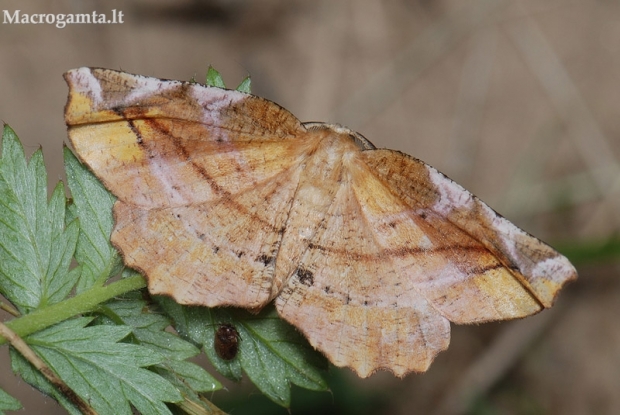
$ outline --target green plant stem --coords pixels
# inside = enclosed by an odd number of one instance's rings
[[[0,335],[9,341],[14,348],[29,362],[61,393],[79,409],[81,413],[91,415],[97,415],[97,412],[84,400],[71,389],[67,385],[19,336],[4,324],[0,323]]]
[[[100,304],[114,297],[128,292],[146,287],[146,280],[140,275],[137,275],[116,281],[108,285],[95,287],[73,297],[58,303],[36,310],[31,313],[5,323],[13,331],[22,338],[28,335],[44,329],[58,323],[80,314],[91,311]],[[6,338],[0,337],[0,345],[7,343]]]

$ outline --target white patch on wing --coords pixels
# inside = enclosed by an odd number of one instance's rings
[[[431,180],[441,195],[433,207],[433,209],[443,215],[448,215],[453,209],[471,209],[474,204],[473,196],[461,186],[448,178],[432,167],[426,166]]]
[[[91,69],[87,67],[83,67],[70,71],[72,78],[73,88],[82,95],[87,95],[92,99],[94,108],[96,108],[102,103],[102,89],[99,81],[92,73]]]
[[[520,255],[515,244],[518,239],[517,236],[527,236],[527,234],[505,218],[500,216],[487,205],[481,202],[479,204],[486,215],[491,221],[493,228],[501,239],[504,246],[514,261],[516,261],[519,266],[523,265],[521,259],[523,255]]]
[[[207,125],[220,125],[221,121],[219,116],[222,108],[230,106],[246,98],[248,96],[236,91],[226,90],[214,87],[206,87],[198,85],[194,85],[191,89],[192,96],[204,110],[203,115],[203,122]],[[225,134],[222,134],[222,139],[226,140],[227,138]]]
[[[247,98],[247,95],[237,91],[227,90],[215,87],[207,87],[200,85],[193,85],[190,90],[192,96],[203,109],[202,121],[205,125],[216,126],[222,126],[222,121],[220,115],[222,109],[237,103],[242,100]],[[247,174],[251,174],[251,169],[244,157],[240,156],[238,149],[227,149],[239,155],[233,158],[239,167]],[[223,142],[228,142],[232,141],[228,129],[219,129],[213,134],[217,134],[217,138]]]
[[[451,213],[451,211],[459,209],[470,210],[477,208],[481,214],[488,218],[492,228],[501,241],[505,251],[514,262],[520,266],[522,272],[526,272],[530,265],[523,263],[524,254],[520,253],[516,245],[517,241],[527,234],[508,220],[498,214],[483,202],[477,199],[460,185],[449,179],[432,167],[427,166],[431,180],[439,192],[440,197],[432,208],[445,216]]]
[[[420,240],[419,247],[425,250],[429,250],[429,249],[433,248],[433,244],[431,240],[429,239],[427,235],[423,235],[423,236]]]
[[[175,206],[188,204],[193,200],[191,195],[183,195],[180,190],[185,188],[183,185],[183,177],[178,177],[178,173],[175,168],[159,158],[149,159],[149,167],[153,178],[157,178],[163,189],[162,194],[168,197],[168,205]]]
[[[532,270],[532,276],[535,278],[540,278],[558,281],[564,281],[572,275],[574,274],[574,269],[572,265],[566,257],[560,255],[546,259],[537,263]]]
[[[155,78],[140,76],[132,76],[132,78],[136,83],[136,85],[132,87],[131,93],[126,96],[124,104],[129,105],[146,97],[162,93],[166,91],[180,86],[182,82],[176,81],[166,81]]]
[[[462,282],[468,278],[468,275],[463,272],[452,262],[446,262],[444,266],[439,269],[434,271],[431,279],[428,279],[426,283],[430,286],[435,287],[440,286],[447,287],[461,284]]]

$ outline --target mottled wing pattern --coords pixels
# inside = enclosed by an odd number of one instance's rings
[[[479,260],[478,265],[464,258],[460,259],[458,251],[447,249],[446,254],[462,267],[468,264],[473,272],[461,272],[454,275],[480,274],[471,280],[461,278],[469,287],[456,284],[457,291],[450,296],[443,282],[428,280],[426,290],[446,304],[437,304],[451,321],[459,323],[468,323],[526,316],[544,307],[551,307],[562,286],[577,277],[576,270],[568,260],[548,245],[525,232],[494,211],[485,203],[432,167],[408,155],[393,150],[377,150],[363,153],[366,163],[394,194],[424,219],[427,235],[447,242],[442,244],[447,248],[460,245],[468,239],[486,250],[485,256],[493,256],[492,259]],[[487,308],[476,297],[487,298],[495,303]],[[455,297],[467,297],[467,303],[455,303]],[[539,306],[532,304],[532,298]],[[472,290],[480,292],[477,296]]]
[[[306,130],[291,113],[271,102],[248,94],[185,82],[161,80],[104,69],[79,68],[64,74],[70,89],[65,115],[71,141],[79,157],[84,160],[118,198],[145,208],[156,208],[187,205],[221,198],[225,194],[236,194],[276,175],[297,161],[295,156],[303,150],[295,139]]]
[[[468,323],[523,317],[537,312],[551,303],[554,296],[565,282],[576,277],[575,270],[564,257],[499,216],[478,199],[431,167],[402,153],[388,150],[371,150],[358,153],[344,162],[333,201],[320,228],[302,256],[297,269],[276,301],[279,314],[303,331],[313,345],[326,353],[335,365],[353,367],[360,376],[365,377],[378,369],[388,369],[400,377],[411,371],[425,371],[437,353],[446,348],[449,341],[449,322]],[[555,285],[550,298],[548,290],[538,290],[528,280],[538,275],[536,269],[548,272],[541,280]],[[486,233],[472,232],[471,220],[477,221]],[[457,213],[460,220],[452,220],[452,215]]]
[[[294,139],[306,130],[293,115],[275,104],[247,94],[175,81],[164,81],[109,70],[82,68],[68,72],[65,76],[70,88],[66,117],[70,139],[78,155],[119,199],[114,208],[116,223],[111,240],[121,251],[127,264],[142,271],[148,277],[150,292],[172,295],[179,303],[260,307],[270,300],[275,253],[295,190],[304,148]]]
[[[337,366],[350,366],[363,378],[382,368],[399,375],[426,370],[437,354],[449,345],[450,322],[469,323],[524,317],[551,306],[560,288],[577,275],[571,264],[553,249],[511,224],[466,190],[423,162],[393,150],[377,150],[364,138],[346,128],[317,123],[301,125],[295,117],[274,103],[246,94],[174,81],[165,81],[108,70],[81,68],[65,74],[71,90],[66,112],[69,135],[78,155],[119,199],[114,208],[116,224],[111,240],[122,252],[127,264],[142,271],[149,278],[149,291],[173,296],[179,303],[211,306],[230,305],[258,309],[275,297],[279,314],[298,328]]]
[[[401,376],[413,370],[425,371],[437,353],[448,346],[450,328],[449,323],[416,288],[406,269],[401,268],[406,257],[408,262],[424,259],[422,252],[427,244],[427,239],[415,222],[407,218],[407,208],[370,174],[359,156],[343,166],[332,202],[319,229],[308,248],[300,258],[298,267],[275,303],[280,314],[304,333],[312,345],[323,351],[336,366],[351,366],[360,376],[365,377],[380,368],[388,369]]]

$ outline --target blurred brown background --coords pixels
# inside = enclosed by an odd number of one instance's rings
[[[524,229],[572,254],[580,271],[580,280],[563,292],[555,308],[523,321],[470,327],[454,327],[451,349],[440,355],[428,373],[399,380],[384,372],[360,382],[347,370],[332,370],[333,393],[294,395],[292,414],[309,413],[302,406],[314,399],[326,401],[324,413],[551,414],[620,414],[620,294],[617,251],[608,245],[620,227],[620,2],[609,0],[385,0],[250,0],[30,1],[1,1],[1,9],[11,13],[82,13],[123,11],[124,25],[71,25],[61,29],[51,25],[0,24],[0,118],[11,125],[24,142],[28,155],[42,145],[52,184],[62,177],[62,144],[67,139],[62,115],[67,93],[61,74],[72,67],[97,66],[164,78],[202,81],[210,64],[220,71],[231,88],[250,73],[254,93],[278,102],[302,120],[340,123],[360,132],[378,146],[397,149],[420,158],[456,180]],[[50,399],[44,398],[11,374],[5,347],[0,352],[0,386],[21,399],[24,414],[63,413]],[[213,394],[233,413],[245,413],[240,402],[259,395],[247,382]],[[264,413],[287,413],[273,406]]]

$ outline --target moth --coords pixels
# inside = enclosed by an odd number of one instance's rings
[[[69,94],[65,115],[69,138],[79,157],[118,199],[114,207],[115,225],[111,239],[128,265],[146,275],[150,293],[169,295],[179,303],[208,306],[234,306],[258,310],[273,300],[280,316],[298,328],[334,365],[351,367],[362,378],[378,370],[388,370],[401,377],[412,371],[423,372],[450,341],[450,322],[466,324],[525,317],[552,306],[561,287],[578,275],[568,260],[546,244],[524,232],[459,185],[420,160],[395,150],[379,149],[361,135],[342,126],[319,123],[303,123],[279,105],[253,95],[186,82],[156,79],[107,69],[79,68],[65,73]]]
[[[230,324],[221,324],[215,332],[214,347],[218,356],[224,360],[231,360],[235,358],[238,352],[240,336],[238,332],[234,326]]]

